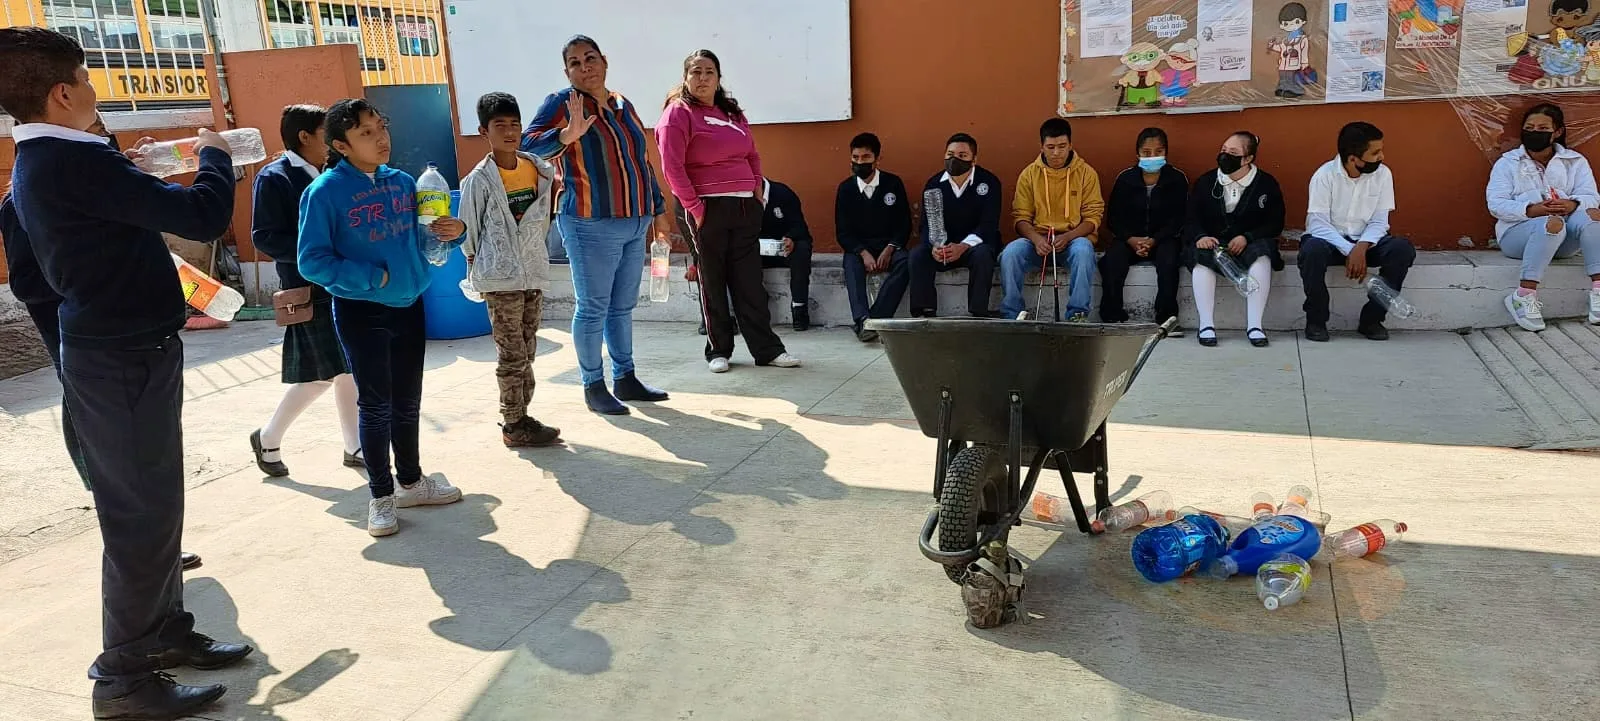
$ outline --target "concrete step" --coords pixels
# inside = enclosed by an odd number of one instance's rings
[[[1548,449],[1593,448],[1600,443],[1600,331],[1582,320],[1549,322],[1544,332],[1530,333],[1515,327],[1489,329],[1466,335],[1467,343],[1494,377],[1522,409],[1542,441],[1534,447]]]

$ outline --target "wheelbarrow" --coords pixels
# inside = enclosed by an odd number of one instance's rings
[[[933,492],[939,506],[926,517],[918,541],[924,557],[943,565],[950,580],[963,584],[970,568],[992,541],[1004,544],[1031,497],[1042,470],[1058,469],[1079,531],[1095,533],[1073,474],[1092,473],[1095,513],[1110,506],[1106,417],[1131,385],[1158,342],[1177,324],[1175,318],[1160,326],[1152,323],[1095,324],[962,318],[870,320],[867,327],[878,332],[890,362],[923,433],[937,440]]]

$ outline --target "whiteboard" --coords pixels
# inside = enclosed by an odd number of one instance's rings
[[[573,34],[592,36],[609,60],[608,88],[631,99],[646,125],[653,128],[666,95],[682,78],[682,59],[698,48],[712,49],[722,62],[724,86],[740,101],[752,123],[822,122],[851,118],[851,90],[849,0],[589,0],[577,3],[546,0],[446,0],[446,22],[461,134],[477,134],[476,100],[485,93],[501,90],[517,96],[526,124],[547,95],[568,85],[561,59],[561,47]]]

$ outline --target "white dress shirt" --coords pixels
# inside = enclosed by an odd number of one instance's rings
[[[958,186],[949,172],[944,172],[941,177],[941,182],[948,183],[955,197],[960,198],[966,190],[972,186],[976,176],[976,165],[973,170],[968,170],[967,180]],[[970,234],[961,241],[965,245],[974,247],[982,244],[983,240],[975,234]]]

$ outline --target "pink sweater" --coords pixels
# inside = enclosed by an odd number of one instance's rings
[[[703,219],[704,205],[701,195],[759,191],[762,179],[760,160],[747,122],[742,119],[735,121],[718,108],[675,100],[667,106],[654,130],[663,163],[663,171],[672,193],[697,222]]]

